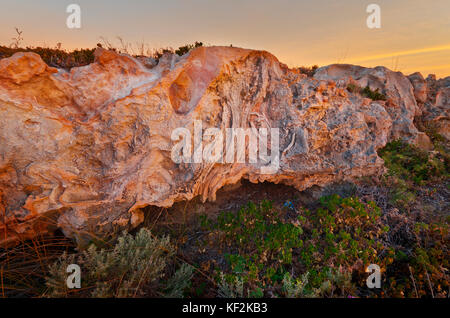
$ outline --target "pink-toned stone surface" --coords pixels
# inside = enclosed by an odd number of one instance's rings
[[[432,129],[450,141],[450,77],[436,80],[435,76],[431,75],[424,79],[420,73],[415,73],[408,76],[414,88],[414,93],[422,114],[420,118],[421,123],[425,125],[428,129]]]
[[[347,87],[348,84],[355,84],[362,88],[369,86],[371,90],[375,91],[376,89],[387,97],[387,101],[380,102],[389,114],[393,122],[390,139],[401,139],[416,144],[418,143],[418,136],[419,132],[414,124],[414,117],[421,115],[421,111],[417,104],[411,82],[401,72],[394,72],[384,67],[369,68],[353,65],[339,64],[335,64],[319,68],[313,77],[319,79],[331,79],[337,82],[338,86]]]
[[[214,200],[216,191],[225,185],[235,183],[244,178],[256,183],[266,181],[290,185],[300,190],[316,185],[322,185],[379,173],[383,170],[383,162],[375,152],[391,139],[399,137],[412,142],[417,141],[418,132],[411,121],[420,111],[415,100],[412,85],[403,75],[382,68],[368,69],[332,66],[320,69],[313,79],[288,68],[267,52],[225,47],[196,48],[185,56],[165,55],[155,67],[148,68],[137,59],[101,49],[96,50],[96,63],[67,71],[47,67],[40,57],[31,53],[19,53],[0,62],[0,243],[9,244],[60,227],[67,236],[82,239],[109,234],[138,225],[143,220],[141,208],[151,205],[169,208],[174,202],[200,196],[205,200]],[[227,128],[280,128],[280,168],[275,174],[263,174],[260,169],[265,163],[175,163],[171,160],[172,130],[184,126],[192,132],[194,120],[202,120],[203,129],[214,127],[223,131]],[[343,82],[350,81],[350,76],[361,84],[381,88],[389,98],[387,102],[370,100],[348,92]]]

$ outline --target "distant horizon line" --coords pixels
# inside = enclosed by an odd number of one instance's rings
[[[450,50],[450,44],[446,45],[425,48],[381,54],[352,59],[347,62],[316,63],[310,65],[290,66],[286,63],[281,61],[275,54],[265,49],[259,49],[236,46],[232,44],[228,45],[211,44],[200,41],[205,47],[229,47],[238,48],[256,51],[264,51],[269,53],[276,57],[279,62],[286,65],[291,69],[306,67],[312,67],[316,66],[321,67],[332,65],[353,65],[368,68],[373,68],[381,66],[395,72],[400,72],[406,76],[413,74],[418,72],[425,78],[431,75],[437,76],[435,73],[423,74],[419,71],[410,73],[394,70],[382,64],[372,67],[361,65],[355,63],[372,61],[389,58],[397,58],[401,56],[405,56]],[[36,46],[28,44],[15,48],[11,45],[2,45],[0,42],[0,47],[3,47],[14,50],[44,48],[42,49],[59,50],[69,53],[79,50],[91,50],[100,47],[109,50],[115,50],[120,54],[126,54],[132,57],[137,56],[145,56],[150,57],[149,54],[140,55],[133,52],[124,52],[117,46],[105,47],[106,44],[108,46],[112,44],[106,39],[100,39],[96,46],[92,46],[78,47],[70,49],[63,46],[61,42],[58,42],[56,46],[52,47],[45,44]],[[176,50],[171,46],[162,46],[158,48],[147,46],[147,51],[152,50],[155,52],[166,49]],[[445,65],[439,65],[432,69],[441,69],[450,67],[450,63]],[[125,43],[129,49],[133,50],[132,43]],[[450,74],[437,78],[438,79],[444,79],[450,76]],[[109,43],[102,43],[100,42],[105,40]],[[142,44],[136,43],[137,46]],[[61,43],[61,47],[57,45]],[[140,48],[136,48],[137,51]]]

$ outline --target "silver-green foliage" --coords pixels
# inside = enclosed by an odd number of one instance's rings
[[[352,295],[356,293],[355,289],[351,281],[352,277],[350,272],[343,271],[340,267],[338,270],[330,270],[327,274],[326,280],[322,284],[319,288],[314,290],[314,293],[319,297],[344,297],[347,295]]]
[[[181,266],[175,273],[167,282],[166,291],[163,295],[167,298],[182,298],[184,290],[190,287],[192,278],[194,273],[194,268],[187,264],[182,264]]]
[[[294,280],[290,274],[286,273],[283,279],[282,284],[283,282],[283,287],[282,289],[285,297],[290,298],[297,298],[312,297],[312,295],[311,294],[307,292],[305,288],[308,283],[308,277],[309,273],[304,274],[301,278],[298,278]]]
[[[235,280],[229,284],[226,280],[225,276],[223,272],[221,272],[220,275],[220,279],[218,289],[218,296],[221,298],[243,298],[244,296],[244,283],[241,277],[235,276]]]
[[[175,247],[171,245],[169,237],[155,238],[148,229],[141,229],[135,237],[126,233],[119,237],[118,242],[112,250],[99,249],[93,245],[81,253],[72,255],[64,254],[50,267],[47,282],[48,291],[46,295],[50,297],[66,297],[69,291],[66,285],[67,274],[66,269],[69,264],[78,264],[81,268],[81,281],[83,290],[89,290],[89,297],[132,297],[141,295],[143,287],[161,278],[168,262],[170,262],[175,253]]]
[[[286,273],[282,281],[283,285],[282,291],[284,297],[291,298],[304,298],[343,297],[348,294],[354,294],[355,292],[351,280],[351,273],[345,272],[340,269],[338,270],[330,270],[327,274],[326,278],[319,288],[307,289],[309,273],[304,274],[299,278],[295,279],[288,273]]]

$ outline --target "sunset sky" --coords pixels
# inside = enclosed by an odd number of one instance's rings
[[[117,36],[132,44],[145,43],[149,48],[174,47],[200,40],[209,45],[227,45],[266,50],[277,56],[280,61],[292,66],[339,63],[348,63],[369,66],[382,65],[408,74],[418,70],[425,76],[432,72],[439,77],[450,76],[450,0],[372,0],[368,1],[360,0],[219,0],[122,0],[0,0],[0,45],[10,45],[15,34],[14,26],[23,31],[24,45],[55,47],[59,41],[65,49],[93,47],[104,37],[119,47]],[[68,29],[66,25],[66,6],[74,2],[81,6],[82,29]],[[381,6],[381,29],[369,29],[366,25],[366,8],[371,2]]]

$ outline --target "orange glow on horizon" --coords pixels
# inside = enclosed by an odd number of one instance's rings
[[[137,43],[144,43],[149,50],[167,47],[177,47],[198,41],[211,45],[226,45],[267,51],[275,55],[281,62],[293,67],[317,65],[322,66],[335,63],[357,64],[367,67],[382,66],[408,74],[418,71],[425,76],[433,72],[438,77],[450,76],[450,0],[435,0],[428,2],[421,0],[378,0],[381,10],[381,29],[369,29],[366,24],[367,15],[366,8],[370,2],[358,0],[335,1],[329,0],[248,0],[244,1],[232,0],[173,0],[169,1],[157,0],[148,1],[134,0],[77,0],[82,16],[81,29],[73,30],[66,27],[66,7],[70,2],[55,0],[23,0],[19,1],[3,1],[0,13],[0,45],[10,45],[15,34],[14,26],[23,31],[23,46],[55,47],[59,42],[67,50],[95,47],[102,37],[110,40],[115,47],[121,47],[117,40],[119,36],[136,49]]]
[[[352,59],[354,63],[370,61],[374,60],[378,60],[387,58],[403,56],[407,55],[411,55],[427,53],[450,50],[450,44],[447,45],[418,49],[403,51],[389,53],[381,54],[370,56],[360,58]]]

